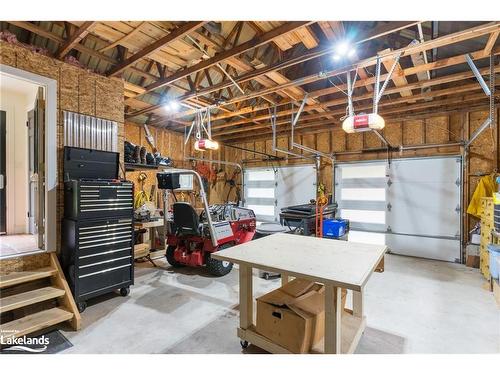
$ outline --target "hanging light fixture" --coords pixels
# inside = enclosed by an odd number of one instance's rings
[[[343,130],[347,133],[351,133],[360,132],[371,130],[382,130],[385,126],[385,121],[380,115],[373,113],[369,114],[363,114],[351,116],[348,117],[343,121],[342,126]]]
[[[195,141],[194,145],[194,149],[197,151],[216,150],[220,149],[219,148],[219,143],[216,141],[209,139],[200,139]]]

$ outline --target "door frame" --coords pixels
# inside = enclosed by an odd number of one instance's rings
[[[6,160],[7,152],[6,148],[7,124],[7,112],[4,110],[0,110],[0,125],[1,123],[1,117],[4,117],[4,131],[0,130],[0,145],[3,150],[0,156],[0,174],[2,179],[1,183],[2,187],[0,191],[0,199],[2,199],[4,207],[0,209],[0,217],[3,222],[1,227],[0,225],[0,235],[7,233],[7,222],[8,224],[7,216],[6,201],[7,203],[6,185],[7,165]]]
[[[454,158],[460,160],[459,174],[460,174],[459,198],[460,204],[460,223],[459,236],[460,248],[459,261],[462,265],[465,261],[464,256],[464,222],[463,215],[465,208],[463,203],[464,201],[464,188],[463,184],[464,172],[464,157],[460,154],[445,154],[443,155],[417,156],[407,157],[391,158],[391,161],[396,160],[426,160],[433,159]],[[346,165],[377,163],[383,162],[387,163],[387,158],[376,158],[378,159],[362,160],[358,160],[338,162],[337,161],[333,163],[332,170],[333,196],[336,197],[336,191],[337,187],[335,179],[336,178],[335,169],[337,166]],[[377,230],[373,232],[380,233]]]
[[[57,90],[58,84],[56,80],[26,71],[2,64],[0,64],[0,72],[8,76],[30,82],[43,87],[45,91],[46,108],[45,113],[45,250],[49,252],[56,251],[57,241],[56,231],[57,215],[57,187],[58,185],[57,176]]]

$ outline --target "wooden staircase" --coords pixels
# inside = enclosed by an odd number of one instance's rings
[[[11,337],[18,337],[40,331],[68,320],[74,330],[79,330],[81,318],[55,253],[46,253],[0,261],[0,311],[0,334],[5,341]]]

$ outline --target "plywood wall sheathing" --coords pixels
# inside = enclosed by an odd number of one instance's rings
[[[0,41],[0,63],[53,79],[57,81],[57,138],[56,142],[58,149],[58,178],[59,184],[57,198],[57,246],[60,247],[60,227],[63,210],[63,190],[62,185],[63,181],[62,166],[63,128],[62,111],[67,110],[99,117],[118,122],[119,152],[123,151],[123,124],[124,120],[123,83],[121,79],[103,77],[57,60],[31,51],[25,48]]]

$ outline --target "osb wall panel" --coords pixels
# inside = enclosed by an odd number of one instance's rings
[[[404,145],[418,145],[424,143],[425,135],[424,120],[412,120],[410,121],[404,121],[402,125],[403,134],[403,138],[401,143]]]
[[[429,117],[423,120],[387,121],[383,134],[392,146],[407,145],[439,144],[455,142],[467,139],[481,125],[488,115],[488,111],[476,111],[474,112],[459,112],[447,115]],[[486,129],[475,141],[470,148],[466,164],[464,187],[465,192],[463,206],[467,206],[481,176],[497,170],[499,166],[499,132],[495,129]],[[315,144],[318,150],[325,152],[359,151],[363,149],[378,148],[384,146],[381,142],[373,133],[369,132],[354,134],[346,134],[341,128],[335,128],[330,131],[302,136],[301,141],[309,146]],[[413,150],[389,153],[392,158],[432,156],[443,155],[461,155],[461,149],[458,145],[451,147],[437,147],[429,149]],[[387,151],[358,154],[338,155],[336,161],[356,161],[380,159],[387,159]],[[332,182],[332,165],[322,157],[319,174],[319,181],[325,185],[327,192],[331,192]],[[477,220],[469,215],[465,221],[464,233],[468,233]],[[288,149],[288,139],[281,136],[278,140],[279,148]],[[253,162],[245,165],[252,166],[270,165],[269,163]],[[249,143],[243,143],[238,146],[249,148]],[[288,162],[284,161],[274,165],[284,165]],[[291,159],[288,163],[299,163]],[[497,123],[499,115],[497,109],[496,113]],[[262,143],[256,141],[255,146]]]
[[[183,146],[182,133],[174,134],[166,130],[150,127],[149,129],[156,142],[157,149],[163,156],[172,158],[176,167],[183,167]],[[156,175],[157,171],[153,170],[145,170],[143,171],[138,171],[126,172],[126,178],[134,183],[136,192],[142,189],[149,194],[153,185],[157,186],[156,179]],[[147,140],[145,132],[142,126],[130,123],[126,123],[125,126],[124,136],[126,140],[136,145],[145,147],[148,152],[152,152],[152,149]],[[143,185],[139,183],[138,178],[141,172],[145,173],[147,177]],[[173,151],[171,145],[175,147]]]
[[[389,143],[394,145],[399,144],[402,142],[403,132],[402,128],[402,124],[399,122],[395,123],[387,123],[385,128],[384,129],[383,133]]]
[[[446,115],[441,117],[437,117],[432,119],[432,123],[426,120],[424,122],[425,130],[425,143],[447,143],[450,139],[449,119]]]
[[[32,52],[27,49],[0,41],[0,63],[47,77],[57,81],[57,119],[58,175],[57,213],[58,212],[57,228],[58,250],[59,248],[61,219],[63,214],[63,175],[62,171],[63,125],[62,111],[66,110],[103,118],[118,122],[118,138],[119,150],[122,154],[124,113],[123,92],[123,81],[115,78],[110,79],[84,70],[49,57]]]
[[[175,167],[192,169],[195,163],[184,160],[184,152],[186,156],[193,156],[216,160],[225,160],[235,162],[240,162],[243,158],[244,153],[250,157],[254,156],[239,150],[221,147],[218,151],[194,154],[193,149],[193,141],[189,142],[184,150],[184,135],[181,133],[152,127],[148,127],[155,141],[158,151],[164,156],[170,157],[173,161]],[[214,163],[210,166],[217,172],[221,172],[224,178],[219,178],[218,182],[210,185],[210,189],[207,193],[210,205],[225,202],[229,193],[229,200],[234,200],[236,195],[235,192],[225,180],[232,177],[235,167],[222,165]],[[157,186],[156,174],[157,170],[146,170],[142,171],[134,171],[126,173],[126,178],[134,183],[136,192],[143,188],[149,195],[152,185]],[[147,141],[145,131],[141,125],[130,123],[125,123],[125,139],[134,144],[145,147],[149,153],[153,150]],[[201,201],[195,198],[193,194],[185,193],[183,198],[200,208]],[[141,172],[145,173],[147,177],[143,185],[138,182],[138,177]],[[162,207],[161,197],[156,194],[156,205]],[[237,183],[240,181],[238,176]],[[265,145],[265,141],[261,144]]]
[[[50,256],[47,254],[35,254],[37,255],[32,255],[1,260],[0,261],[0,275],[8,274],[12,272],[16,272],[33,270],[49,266],[50,264]]]

